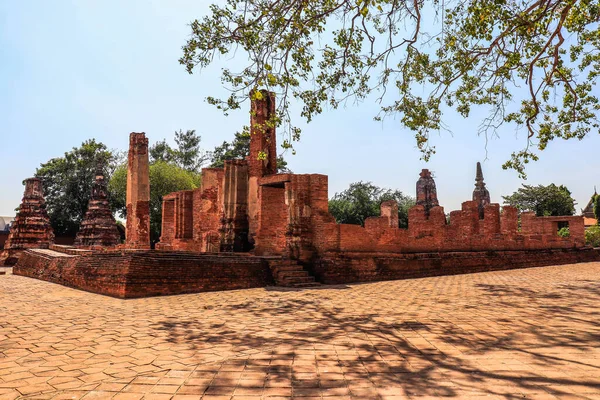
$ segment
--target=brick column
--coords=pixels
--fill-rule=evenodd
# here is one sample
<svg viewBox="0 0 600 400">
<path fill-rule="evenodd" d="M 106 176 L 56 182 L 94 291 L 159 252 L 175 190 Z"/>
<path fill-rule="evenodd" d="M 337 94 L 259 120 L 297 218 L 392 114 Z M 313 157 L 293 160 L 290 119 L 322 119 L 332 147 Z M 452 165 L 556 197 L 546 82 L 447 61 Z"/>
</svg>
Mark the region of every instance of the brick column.
<svg viewBox="0 0 600 400">
<path fill-rule="evenodd" d="M 258 227 L 259 190 L 258 179 L 266 175 L 276 174 L 277 170 L 276 164 L 277 160 L 276 130 L 271 121 L 275 114 L 275 94 L 264 90 L 257 92 L 251 92 L 250 145 L 250 153 L 248 157 L 248 212 L 249 234 L 248 240 L 250 245 L 254 245 L 254 240 Z M 260 159 L 261 152 L 264 153 L 265 159 Z"/>
<path fill-rule="evenodd" d="M 145 133 L 136 133 L 132 132 L 130 135 L 130 144 L 128 158 L 127 191 L 127 212 L 126 235 L 125 248 L 146 249 L 150 248 L 150 228 L 149 205 L 150 196 L 149 175 L 148 144 L 148 140 L 145 136 Z"/>
</svg>

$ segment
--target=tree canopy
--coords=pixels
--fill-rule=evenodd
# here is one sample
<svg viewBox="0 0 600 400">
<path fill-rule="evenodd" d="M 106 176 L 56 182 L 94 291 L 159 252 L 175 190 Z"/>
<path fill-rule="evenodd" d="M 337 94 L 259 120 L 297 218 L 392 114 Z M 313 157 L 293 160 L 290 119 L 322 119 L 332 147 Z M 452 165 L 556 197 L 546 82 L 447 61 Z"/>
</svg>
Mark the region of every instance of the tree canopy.
<svg viewBox="0 0 600 400">
<path fill-rule="evenodd" d="M 265 88 L 278 94 L 278 111 L 273 122 L 283 126 L 287 136 L 284 147 L 290 147 L 300 136 L 300 130 L 293 124 L 290 106 L 293 99 L 302 105 L 301 116 L 308 121 L 328 107 L 335 108 L 353 100 L 375 99 L 381 103 L 381 110 L 375 119 L 397 114 L 403 125 L 414 132 L 417 145 L 426 161 L 436 151 L 429 134 L 444 129 L 444 113 L 455 112 L 466 118 L 474 108 L 485 107 L 489 113 L 481 122 L 478 133 L 493 135 L 501 124 L 510 123 L 526 130 L 523 148 L 514 152 L 503 168 L 515 168 L 523 177 L 525 164 L 538 158 L 535 148 L 541 151 L 555 138 L 581 138 L 598 129 L 599 101 L 595 88 L 600 72 L 600 7 L 596 0 L 525 0 L 521 1 L 469 0 L 456 2 L 401 0 L 227 0 L 221 5 L 212 5 L 208 16 L 191 22 L 191 35 L 185 44 L 180 62 L 190 72 L 207 67 L 218 56 L 242 55 L 243 64 L 236 71 L 227 66 L 222 69 L 221 81 L 231 93 L 227 98 L 211 96 L 206 99 L 225 112 L 238 108 L 255 88 Z"/>
<path fill-rule="evenodd" d="M 167 143 L 165 139 L 157 142 L 149 148 L 149 157 L 151 163 L 158 162 L 174 163 L 188 171 L 199 173 L 202 167 L 209 159 L 208 154 L 201 149 L 200 145 L 201 139 L 200 135 L 196 134 L 196 130 L 187 130 L 184 132 L 181 130 L 175 131 L 174 138 L 178 148 L 173 148 Z"/>
<path fill-rule="evenodd" d="M 571 193 L 564 185 L 556 186 L 554 183 L 547 186 L 541 185 L 535 186 L 529 185 L 525 185 L 509 196 L 503 196 L 504 204 L 514 206 L 521 212 L 535 212 L 536 216 L 554 216 L 575 215 L 575 200 L 571 197 Z"/>
<path fill-rule="evenodd" d="M 108 177 L 119 161 L 120 157 L 118 153 L 108 150 L 104 144 L 91 139 L 82 143 L 80 147 L 75 147 L 70 151 L 65 153 L 63 157 L 54 158 L 40 165 L 35 172 L 35 177 L 42 179 L 46 205 L 52 227 L 56 235 L 75 235 L 87 209 L 98 161 L 103 162 L 105 169 L 105 173 Z"/>
<path fill-rule="evenodd" d="M 395 199 L 398 204 L 399 228 L 408 228 L 408 210 L 415 205 L 415 199 L 402 193 L 401 191 L 382 188 L 374 185 L 370 182 L 361 182 L 363 181 L 350 184 L 349 188 L 340 193 L 336 193 L 329 202 L 329 211 L 336 220 L 337 223 L 356 224 L 363 226 L 366 218 L 371 217 L 380 216 L 380 206 L 382 202 Z"/>
<path fill-rule="evenodd" d="M 250 133 L 248 127 L 244 127 L 243 132 L 236 132 L 234 138 L 231 143 L 224 141 L 220 146 L 216 146 L 214 150 L 210 154 L 210 167 L 224 167 L 224 160 L 239 159 L 244 159 L 250 154 Z M 279 173 L 288 172 L 287 163 L 280 154 L 277 158 L 277 170 Z"/>
<path fill-rule="evenodd" d="M 151 242 L 155 243 L 159 240 L 161 232 L 162 216 L 162 200 L 164 196 L 170 193 L 182 190 L 191 190 L 200 186 L 201 179 L 199 174 L 185 169 L 173 163 L 169 163 L 162 161 L 156 161 L 150 165 L 149 175 L 150 185 L 150 230 Z M 127 165 L 122 164 L 115 171 L 109 183 L 109 190 L 112 207 L 117 211 L 122 218 L 126 218 L 126 198 L 127 176 Z"/>
</svg>

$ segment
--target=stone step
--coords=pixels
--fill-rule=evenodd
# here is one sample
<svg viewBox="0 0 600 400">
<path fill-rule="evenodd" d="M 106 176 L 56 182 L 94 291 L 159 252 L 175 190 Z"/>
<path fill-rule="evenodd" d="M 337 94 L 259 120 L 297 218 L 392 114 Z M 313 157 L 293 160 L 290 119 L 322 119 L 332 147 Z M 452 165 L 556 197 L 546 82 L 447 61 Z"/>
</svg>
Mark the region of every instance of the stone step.
<svg viewBox="0 0 600 400">
<path fill-rule="evenodd" d="M 292 265 L 288 265 L 272 266 L 272 270 L 277 271 L 291 271 L 302 270 L 302 268 L 300 265 L 296 264 Z"/>
<path fill-rule="evenodd" d="M 296 261 L 287 259 L 277 259 L 275 260 L 269 260 L 269 266 L 275 280 L 276 285 L 287 287 L 309 287 L 309 285 L 316 285 L 315 278 L 299 264 Z"/>
<path fill-rule="evenodd" d="M 287 284 L 298 283 L 304 283 L 315 282 L 315 278 L 312 276 L 306 276 L 302 277 L 287 277 L 282 280 L 283 282 Z"/>
<path fill-rule="evenodd" d="M 300 288 L 304 288 L 317 287 L 321 286 L 321 283 L 317 282 L 307 282 L 303 283 L 295 283 L 290 285 L 291 287 Z"/>
<path fill-rule="evenodd" d="M 280 271 L 276 274 L 281 280 L 281 278 L 294 277 L 302 277 L 309 276 L 308 272 L 304 270 L 297 270 L 291 271 Z"/>
</svg>

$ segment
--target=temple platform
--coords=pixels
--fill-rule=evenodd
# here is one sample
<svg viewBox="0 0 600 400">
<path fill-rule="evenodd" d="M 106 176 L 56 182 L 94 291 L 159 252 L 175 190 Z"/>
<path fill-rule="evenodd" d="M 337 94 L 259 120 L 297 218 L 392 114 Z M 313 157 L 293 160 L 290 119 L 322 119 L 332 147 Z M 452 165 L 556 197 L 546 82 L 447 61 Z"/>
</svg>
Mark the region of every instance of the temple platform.
<svg viewBox="0 0 600 400">
<path fill-rule="evenodd" d="M 449 252 L 411 253 L 407 254 L 356 252 L 328 253 L 308 265 L 279 257 L 261 257 L 243 253 L 200 253 L 176 251 L 136 250 L 103 251 L 99 252 L 89 251 L 79 255 L 74 254 L 69 248 L 54 247 L 50 249 L 27 250 L 22 254 L 13 270 L 14 274 L 43 280 L 91 292 L 119 298 L 133 298 L 264 287 L 271 286 L 312 287 L 320 283 L 332 284 L 405 279 L 555 265 L 600 261 L 600 249 L 578 248 L 546 250 Z"/>
</svg>

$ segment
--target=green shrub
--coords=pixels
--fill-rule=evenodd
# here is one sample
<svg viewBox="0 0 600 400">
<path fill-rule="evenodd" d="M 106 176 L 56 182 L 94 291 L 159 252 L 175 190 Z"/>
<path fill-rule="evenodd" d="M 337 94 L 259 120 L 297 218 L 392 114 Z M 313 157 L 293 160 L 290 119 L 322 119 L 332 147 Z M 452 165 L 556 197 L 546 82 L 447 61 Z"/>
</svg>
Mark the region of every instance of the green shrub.
<svg viewBox="0 0 600 400">
<path fill-rule="evenodd" d="M 565 238 L 570 237 L 570 234 L 569 227 L 564 227 L 557 231 L 558 236 Z"/>
<path fill-rule="evenodd" d="M 600 226 L 596 225 L 587 229 L 585 233 L 586 244 L 593 247 L 600 247 Z"/>
</svg>

